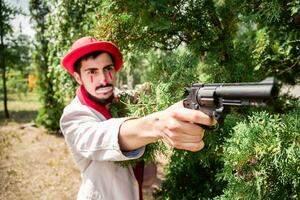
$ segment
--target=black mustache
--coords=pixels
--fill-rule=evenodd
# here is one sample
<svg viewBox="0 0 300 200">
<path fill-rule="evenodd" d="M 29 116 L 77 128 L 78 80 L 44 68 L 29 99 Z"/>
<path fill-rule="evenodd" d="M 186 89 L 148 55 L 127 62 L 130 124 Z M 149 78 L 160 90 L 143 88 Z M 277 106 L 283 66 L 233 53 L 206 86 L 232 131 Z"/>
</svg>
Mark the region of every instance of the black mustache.
<svg viewBox="0 0 300 200">
<path fill-rule="evenodd" d="M 111 84 L 107 84 L 105 85 L 101 85 L 96 87 L 96 90 L 98 90 L 98 89 L 107 87 L 114 86 Z"/>
</svg>

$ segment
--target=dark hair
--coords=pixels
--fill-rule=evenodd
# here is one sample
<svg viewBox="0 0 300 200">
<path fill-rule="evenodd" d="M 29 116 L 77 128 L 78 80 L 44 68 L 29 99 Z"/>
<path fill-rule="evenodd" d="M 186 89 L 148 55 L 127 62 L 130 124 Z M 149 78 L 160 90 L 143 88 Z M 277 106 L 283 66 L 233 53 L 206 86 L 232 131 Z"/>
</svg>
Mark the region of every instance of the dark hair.
<svg viewBox="0 0 300 200">
<path fill-rule="evenodd" d="M 76 61 L 74 64 L 74 71 L 78 73 L 80 76 L 80 69 L 82 65 L 82 61 L 84 61 L 90 59 L 90 58 L 95 59 L 95 58 L 103 53 L 108 53 L 112 60 L 113 64 L 115 64 L 113 56 L 109 53 L 104 51 L 95 51 L 90 53 L 89 53 L 81 57 L 77 60 Z"/>
</svg>

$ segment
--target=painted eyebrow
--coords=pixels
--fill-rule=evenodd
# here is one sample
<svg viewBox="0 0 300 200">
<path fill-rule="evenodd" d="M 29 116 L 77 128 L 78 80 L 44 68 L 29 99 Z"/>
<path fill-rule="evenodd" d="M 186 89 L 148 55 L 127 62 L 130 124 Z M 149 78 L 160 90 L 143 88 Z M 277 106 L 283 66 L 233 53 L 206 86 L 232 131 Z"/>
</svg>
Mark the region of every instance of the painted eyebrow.
<svg viewBox="0 0 300 200">
<path fill-rule="evenodd" d="M 98 68 L 94 68 L 90 67 L 92 68 L 88 68 L 83 71 L 85 71 L 98 70 Z"/>
<path fill-rule="evenodd" d="M 96 68 L 90 67 L 92 68 L 88 68 L 83 71 L 99 70 L 97 69 L 99 68 Z M 114 67 L 114 64 L 109 64 L 105 66 L 104 65 L 103 69 L 110 67 Z"/>
<path fill-rule="evenodd" d="M 103 69 L 106 68 L 110 67 L 114 67 L 114 64 L 108 64 L 110 65 L 105 65 L 107 66 L 103 67 Z"/>
</svg>

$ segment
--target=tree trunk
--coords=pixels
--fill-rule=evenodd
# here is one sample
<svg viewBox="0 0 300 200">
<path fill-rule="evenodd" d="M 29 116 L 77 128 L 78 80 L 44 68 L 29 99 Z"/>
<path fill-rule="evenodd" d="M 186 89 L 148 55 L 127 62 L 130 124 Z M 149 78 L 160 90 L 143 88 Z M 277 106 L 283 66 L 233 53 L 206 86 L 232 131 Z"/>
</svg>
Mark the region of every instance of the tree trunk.
<svg viewBox="0 0 300 200">
<path fill-rule="evenodd" d="M 2 15 L 3 11 L 2 11 L 3 9 L 2 0 L 0 0 L 0 10 L 1 16 L 0 20 L 1 38 L 1 65 L 2 71 L 3 89 L 4 100 L 3 98 L 4 105 L 4 110 L 5 118 L 7 119 L 9 118 L 9 114 L 7 106 L 7 95 L 6 78 L 6 74 L 5 57 L 5 52 L 3 39 L 4 35 L 3 17 Z"/>
<path fill-rule="evenodd" d="M 7 104 L 7 94 L 6 79 L 6 73 L 5 58 L 3 54 L 2 57 L 2 62 L 1 62 L 3 66 L 2 67 L 2 71 L 3 87 L 3 94 L 4 110 L 5 118 L 7 119 L 9 118 L 9 114 Z"/>
</svg>

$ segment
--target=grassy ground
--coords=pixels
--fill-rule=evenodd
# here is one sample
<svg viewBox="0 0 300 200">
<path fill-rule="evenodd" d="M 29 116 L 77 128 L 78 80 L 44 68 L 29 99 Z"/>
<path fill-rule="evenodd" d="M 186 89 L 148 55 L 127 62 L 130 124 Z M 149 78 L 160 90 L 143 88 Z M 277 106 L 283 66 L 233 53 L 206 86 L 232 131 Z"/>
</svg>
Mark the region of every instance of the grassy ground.
<svg viewBox="0 0 300 200">
<path fill-rule="evenodd" d="M 0 123 L 10 122 L 27 123 L 33 121 L 35 118 L 41 105 L 41 104 L 38 100 L 38 94 L 33 92 L 32 93 L 28 93 L 25 97 L 25 94 L 20 96 L 15 94 L 10 94 L 8 97 L 8 104 L 7 102 L 8 110 L 10 115 L 10 119 L 6 120 L 4 116 L 4 110 L 3 99 L 1 99 L 0 114 Z"/>
<path fill-rule="evenodd" d="M 64 200 L 75 199 L 81 181 L 79 171 L 73 162 L 69 151 L 62 136 L 47 134 L 46 130 L 41 127 L 37 127 L 33 122 L 41 105 L 38 101 L 37 95 L 33 93 L 21 98 L 13 95 L 9 97 L 8 107 L 11 118 L 8 120 L 4 119 L 3 104 L 0 108 L 0 187 L 0 199 L 11 200 L 26 200 L 37 199 L 50 200 L 54 199 L 59 200 Z M 153 199 L 152 192 L 155 187 L 158 187 L 163 177 L 163 169 L 162 164 L 159 164 L 158 171 L 158 176 L 153 185 L 144 189 L 144 199 L 149 200 Z"/>
</svg>

